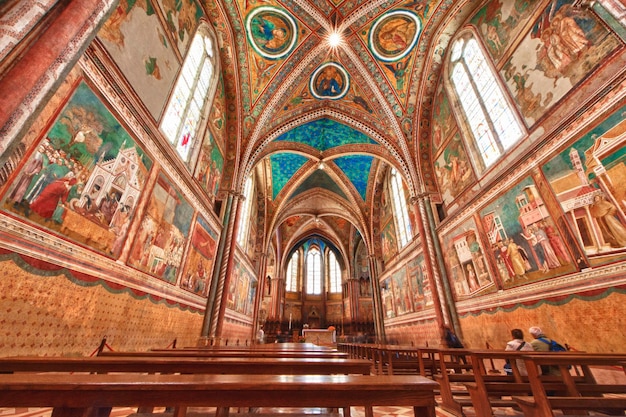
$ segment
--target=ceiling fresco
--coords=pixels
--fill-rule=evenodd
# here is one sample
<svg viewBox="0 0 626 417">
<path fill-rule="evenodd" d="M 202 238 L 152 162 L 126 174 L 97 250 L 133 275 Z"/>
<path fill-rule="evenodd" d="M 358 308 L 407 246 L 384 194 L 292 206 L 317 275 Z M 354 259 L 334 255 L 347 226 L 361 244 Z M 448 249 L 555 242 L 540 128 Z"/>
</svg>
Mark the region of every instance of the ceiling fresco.
<svg viewBox="0 0 626 417">
<path fill-rule="evenodd" d="M 233 184 L 222 184 L 222 189 L 229 186 L 238 189 L 255 165 L 265 160 L 268 168 L 265 191 L 272 223 L 279 233 L 300 233 L 309 227 L 281 229 L 281 224 L 273 220 L 285 218 L 286 202 L 298 197 L 305 225 L 310 221 L 311 207 L 331 207 L 338 207 L 336 198 L 344 199 L 347 206 L 359 207 L 349 215 L 348 228 L 337 228 L 338 235 L 351 235 L 352 229 L 369 230 L 365 225 L 372 214 L 373 190 L 384 165 L 393 165 L 402 173 L 411 196 L 423 192 L 424 180 L 418 180 L 421 141 L 416 141 L 421 120 L 432 107 L 432 85 L 436 85 L 444 49 L 437 50 L 437 44 L 446 46 L 445 26 L 452 20 L 447 16 L 474 2 L 467 1 L 439 0 L 236 0 L 225 2 L 203 2 L 218 34 L 222 54 L 226 53 L 225 78 L 226 96 L 232 104 L 227 103 L 229 142 L 225 157 L 225 165 L 234 169 Z M 337 45 L 330 44 L 331 33 L 342 37 Z M 327 212 L 326 224 L 342 217 Z M 302 198 L 316 199 L 310 204 L 300 203 Z M 325 169 L 318 169 L 322 160 Z M 238 122 L 234 129 L 230 121 Z M 372 236 L 363 236 L 369 242 Z"/>
</svg>

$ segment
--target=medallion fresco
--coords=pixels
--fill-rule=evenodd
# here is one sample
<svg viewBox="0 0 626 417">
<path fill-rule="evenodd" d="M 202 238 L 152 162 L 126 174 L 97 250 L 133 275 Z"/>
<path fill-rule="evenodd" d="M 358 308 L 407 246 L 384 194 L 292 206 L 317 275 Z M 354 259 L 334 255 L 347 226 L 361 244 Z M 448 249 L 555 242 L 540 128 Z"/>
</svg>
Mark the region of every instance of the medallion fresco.
<svg viewBox="0 0 626 417">
<path fill-rule="evenodd" d="M 422 311 L 432 307 L 433 305 L 433 298 L 425 258 L 423 253 L 421 253 L 415 258 L 407 263 L 407 270 L 412 288 L 413 301 L 414 311 Z"/>
<path fill-rule="evenodd" d="M 146 212 L 142 221 L 129 256 L 128 264 L 142 271 L 171 283 L 175 283 L 180 270 L 183 253 L 189 232 L 194 211 L 180 191 L 172 185 L 169 179 L 160 173 L 147 205 Z"/>
<path fill-rule="evenodd" d="M 294 18 L 283 9 L 270 6 L 260 6 L 250 11 L 247 16 L 245 23 L 248 40 L 251 45 L 258 54 L 262 57 L 271 60 L 275 60 L 283 58 L 293 50 L 298 40 L 298 27 Z"/>
<path fill-rule="evenodd" d="M 460 136 L 457 132 L 445 147 L 443 151 L 437 158 L 434 164 L 435 172 L 441 195 L 444 204 L 448 205 L 465 189 L 477 180 Z"/>
<path fill-rule="evenodd" d="M 600 62 L 621 45 L 619 39 L 603 25 L 593 12 L 583 8 L 573 7 L 570 1 L 560 1 L 554 0 L 542 13 L 503 67 L 501 73 L 512 95 L 527 124 L 531 126 L 555 104 L 596 68 Z"/>
<path fill-rule="evenodd" d="M 108 52 L 137 94 L 148 109 L 155 120 L 158 120 L 163 110 L 173 83 L 180 66 L 172 45 L 169 40 L 166 30 L 161 24 L 154 8 L 149 0 L 121 0 L 111 17 L 106 21 L 97 35 Z"/>
<path fill-rule="evenodd" d="M 626 187 L 626 118 L 626 106 L 622 106 L 594 128 L 570 145 L 543 166 L 543 171 L 562 208 L 568 222 L 586 253 L 594 264 L 603 263 L 616 259 L 606 255 L 615 255 L 622 259 L 626 253 Z"/>
<path fill-rule="evenodd" d="M 342 98 L 346 95 L 350 88 L 350 78 L 347 72 L 341 65 L 334 62 L 327 62 L 318 67 L 313 73 L 310 79 L 310 92 L 316 99 L 324 99 L 337 100 Z"/>
<path fill-rule="evenodd" d="M 498 273 L 505 288 L 529 282 L 540 280 L 575 271 L 574 263 L 571 255 L 548 209 L 533 180 L 527 177 L 480 211 L 481 220 L 490 244 L 492 253 L 495 257 Z"/>
<path fill-rule="evenodd" d="M 207 297 L 209 291 L 214 262 L 216 251 L 216 243 L 218 239 L 217 233 L 199 216 L 195 224 L 191 237 L 191 244 L 187 254 L 185 270 L 180 283 L 180 287 L 203 297 Z"/>
<path fill-rule="evenodd" d="M 488 50 L 494 61 L 498 61 L 509 45 L 509 39 L 515 39 L 518 35 L 520 30 L 519 26 L 520 22 L 525 22 L 535 9 L 538 0 L 516 0 L 512 1 L 492 0 L 483 6 L 471 19 L 471 23 L 477 27 Z"/>
<path fill-rule="evenodd" d="M 476 225 L 473 219 L 469 219 L 461 224 L 452 231 L 441 237 L 442 250 L 450 284 L 454 291 L 457 300 L 466 298 L 495 286 L 487 266 L 484 249 L 479 239 Z"/>
<path fill-rule="evenodd" d="M 254 306 L 254 300 L 256 293 L 257 285 L 257 281 L 253 274 L 237 259 L 235 259 L 231 276 L 230 276 L 227 295 L 227 308 L 237 312 L 248 316 L 252 316 L 252 310 Z"/>
<path fill-rule="evenodd" d="M 118 257 L 125 243 L 129 226 L 133 219 L 139 198 L 144 189 L 147 175 L 153 163 L 85 82 L 81 82 L 50 128 L 41 139 L 13 182 L 3 204 L 3 209 L 78 243 L 83 244 L 108 256 Z"/>
</svg>

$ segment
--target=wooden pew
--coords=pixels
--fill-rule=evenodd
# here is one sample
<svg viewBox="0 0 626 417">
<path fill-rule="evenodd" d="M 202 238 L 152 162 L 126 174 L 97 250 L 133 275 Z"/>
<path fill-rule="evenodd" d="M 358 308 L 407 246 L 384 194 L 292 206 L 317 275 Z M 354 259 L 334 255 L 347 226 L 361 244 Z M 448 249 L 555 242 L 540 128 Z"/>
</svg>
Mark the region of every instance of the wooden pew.
<svg viewBox="0 0 626 417">
<path fill-rule="evenodd" d="M 320 358 L 324 359 L 331 358 L 348 358 L 348 354 L 344 352 L 332 351 L 298 351 L 264 350 L 258 351 L 246 349 L 242 350 L 214 349 L 156 349 L 149 351 L 140 351 L 136 352 L 126 351 L 104 351 L 98 356 L 109 357 L 113 356 L 138 357 L 222 357 L 239 358 L 254 357 L 277 358 Z"/>
<path fill-rule="evenodd" d="M 528 373 L 528 378 L 532 392 L 532 396 L 513 396 L 515 400 L 523 410 L 525 416 L 535 417 L 551 417 L 555 415 L 554 410 L 561 410 L 564 414 L 587 415 L 589 411 L 596 411 L 616 416 L 624 416 L 626 408 L 626 384 L 608 384 L 598 383 L 592 372 L 592 366 L 607 366 L 620 368 L 626 373 L 626 354 L 598 354 L 588 353 L 567 355 L 550 353 L 545 355 L 523 355 Z M 541 375 L 541 365 L 558 367 L 561 376 Z M 546 381 L 550 378 L 557 378 L 563 387 L 555 389 Z"/>
<path fill-rule="evenodd" d="M 0 378 L 0 407 L 53 407 L 53 417 L 66 417 L 89 416 L 107 417 L 112 407 L 149 407 L 176 406 L 175 417 L 185 417 L 187 407 L 216 407 L 223 412 L 219 417 L 226 417 L 229 407 L 319 407 L 332 408 L 356 406 L 365 408 L 367 417 L 373 417 L 372 406 L 413 406 L 415 417 L 435 417 L 434 381 L 420 376 L 309 375 L 302 376 L 266 375 L 197 375 L 79 374 L 66 375 L 62 378 L 51 374 L 2 374 Z"/>
<path fill-rule="evenodd" d="M 241 358 L 219 357 L 149 357 L 135 356 L 131 357 L 115 356 L 100 356 L 98 357 L 14 357 L 0 358 L 0 373 L 31 372 L 52 372 L 137 373 L 230 374 L 279 374 L 290 375 L 321 374 L 325 375 L 336 374 L 353 374 L 370 375 L 370 362 L 365 360 L 329 358 L 281 358 L 249 357 Z"/>
</svg>

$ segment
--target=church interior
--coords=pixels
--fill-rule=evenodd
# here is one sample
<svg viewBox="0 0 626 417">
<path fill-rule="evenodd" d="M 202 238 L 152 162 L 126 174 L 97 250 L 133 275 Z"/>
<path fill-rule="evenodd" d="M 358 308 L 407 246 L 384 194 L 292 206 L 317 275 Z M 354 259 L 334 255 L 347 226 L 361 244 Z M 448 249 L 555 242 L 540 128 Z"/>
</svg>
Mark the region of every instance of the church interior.
<svg viewBox="0 0 626 417">
<path fill-rule="evenodd" d="M 178 346 L 238 345 L 281 342 L 352 342 L 444 347 L 446 329 L 452 329 L 467 348 L 504 348 L 513 328 L 537 327 L 575 351 L 625 352 L 626 277 L 626 2 L 618 0 L 220 0 L 10 0 L 0 3 L 0 310 L 2 355 L 89 356 L 104 340 L 112 350 L 137 351 Z"/>
</svg>

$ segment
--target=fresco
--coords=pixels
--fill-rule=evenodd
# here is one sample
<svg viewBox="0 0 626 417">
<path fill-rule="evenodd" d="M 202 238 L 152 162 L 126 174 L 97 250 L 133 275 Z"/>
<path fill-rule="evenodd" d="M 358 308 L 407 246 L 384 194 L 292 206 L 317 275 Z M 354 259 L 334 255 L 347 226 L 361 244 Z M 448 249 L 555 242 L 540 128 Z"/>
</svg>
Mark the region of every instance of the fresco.
<svg viewBox="0 0 626 417">
<path fill-rule="evenodd" d="M 324 151 L 341 145 L 358 144 L 368 144 L 377 145 L 378 143 L 363 133 L 349 126 L 327 118 L 321 118 L 299 126 L 279 136 L 275 141 L 293 142 L 300 143 L 310 146 L 320 151 Z"/>
<path fill-rule="evenodd" d="M 517 37 L 519 30 L 519 22 L 525 22 L 533 11 L 538 0 L 516 0 L 512 1 L 492 0 L 483 6 L 473 17 L 471 21 L 479 30 L 482 36 L 484 42 L 492 58 L 497 61 L 509 45 L 509 40 Z"/>
<path fill-rule="evenodd" d="M 319 66 L 313 73 L 310 80 L 310 92 L 316 99 L 328 99 L 335 100 L 343 98 L 350 89 L 350 78 L 347 72 L 341 65 L 334 62 L 328 62 Z"/>
<path fill-rule="evenodd" d="M 272 169 L 272 198 L 275 200 L 277 196 L 292 177 L 309 159 L 306 157 L 299 154 L 283 152 L 283 153 L 272 154 L 270 157 L 270 161 Z"/>
<path fill-rule="evenodd" d="M 439 83 L 438 88 L 433 107 L 432 132 L 433 150 L 435 153 L 456 127 L 456 123 L 452 113 L 448 97 L 443 87 L 443 83 Z"/>
<path fill-rule="evenodd" d="M 166 35 L 166 31 L 161 25 L 155 10 L 150 0 L 121 0 L 112 15 L 102 27 L 97 36 L 102 42 L 108 52 L 155 120 L 158 120 L 167 100 L 170 90 L 180 66 L 175 53 Z"/>
<path fill-rule="evenodd" d="M 254 49 L 261 57 L 273 60 L 281 59 L 290 53 L 294 48 L 297 42 L 298 36 L 298 28 L 295 19 L 283 9 L 269 6 L 261 6 L 254 9 L 247 15 L 245 23 L 248 40 Z"/>
<path fill-rule="evenodd" d="M 386 277 L 383 281 L 380 282 L 381 290 L 381 298 L 383 307 L 383 311 L 385 318 L 391 318 L 395 317 L 395 313 L 394 300 L 392 286 L 390 277 Z"/>
<path fill-rule="evenodd" d="M 248 316 L 252 316 L 252 311 L 254 307 L 254 301 L 256 293 L 257 281 L 253 274 L 244 267 L 239 260 L 235 260 L 233 267 L 232 273 L 229 280 L 227 296 L 227 308 L 237 312 Z"/>
<path fill-rule="evenodd" d="M 195 32 L 200 20 L 204 15 L 200 6 L 195 0 L 157 0 L 159 5 L 166 20 L 167 28 L 171 35 L 176 40 L 176 44 L 181 56 L 185 56 L 191 37 Z"/>
<path fill-rule="evenodd" d="M 200 217 L 198 217 L 191 236 L 191 245 L 186 257 L 186 264 L 184 273 L 180 283 L 180 287 L 194 293 L 205 297 L 208 295 L 216 251 L 217 233 Z"/>
<path fill-rule="evenodd" d="M 523 283 L 539 280 L 574 271 L 572 258 L 554 221 L 549 214 L 549 210 L 531 178 L 527 177 L 479 212 L 493 253 L 495 257 L 499 275 L 505 287 L 509 287 Z"/>
<path fill-rule="evenodd" d="M 421 31 L 421 22 L 418 16 L 414 13 L 408 10 L 399 9 L 384 14 L 376 20 L 370 29 L 369 34 L 369 47 L 376 58 L 384 62 L 396 62 L 408 55 L 416 44 Z"/>
<path fill-rule="evenodd" d="M 155 185 L 148 203 L 147 208 L 128 260 L 129 265 L 171 283 L 175 283 L 181 264 L 183 254 L 190 228 L 193 214 L 193 210 L 180 191 L 174 187 L 164 175 L 160 174 Z"/>
<path fill-rule="evenodd" d="M 211 109 L 209 117 L 210 122 L 208 128 L 213 135 L 210 139 L 218 143 L 219 148 L 224 149 L 226 145 L 227 136 L 226 135 L 226 115 L 224 111 L 226 107 L 225 97 L 224 82 L 222 74 L 220 74 L 214 98 L 211 104 Z"/>
<path fill-rule="evenodd" d="M 617 37 L 602 24 L 592 11 L 585 8 L 573 7 L 571 1 L 553 0 L 538 18 L 528 34 L 521 42 L 501 70 L 503 77 L 528 125 L 531 125 L 597 67 L 599 63 L 621 44 Z"/>
<path fill-rule="evenodd" d="M 389 187 L 389 181 L 385 181 L 381 201 L 380 217 L 381 221 L 381 240 L 383 261 L 386 265 L 398 252 L 398 247 L 395 228 L 391 198 Z"/>
<path fill-rule="evenodd" d="M 485 252 L 479 239 L 476 225 L 473 219 L 469 219 L 458 226 L 441 238 L 444 259 L 449 279 L 457 300 L 469 297 L 490 287 L 494 288 L 494 283 L 487 266 L 487 262 L 485 258 Z"/>
<path fill-rule="evenodd" d="M 211 203 L 214 203 L 218 191 L 223 170 L 224 159 L 209 130 L 205 136 L 205 140 L 201 148 L 198 164 L 196 170 L 196 178 L 204 190 L 208 193 Z"/>
<path fill-rule="evenodd" d="M 373 161 L 373 157 L 365 155 L 346 155 L 332 160 L 342 171 L 350 181 L 365 202 L 368 185 L 369 176 L 364 174 L 370 172 Z"/>
<path fill-rule="evenodd" d="M 395 308 L 396 316 L 398 316 L 413 312 L 412 290 L 409 284 L 406 267 L 404 267 L 392 274 L 391 279 L 395 301 Z"/>
<path fill-rule="evenodd" d="M 626 247 L 626 187 L 626 146 L 626 105 L 610 115 L 597 126 L 562 151 L 543 166 L 543 171 L 562 208 L 565 213 L 565 217 L 584 248 L 586 254 L 596 258 L 600 255 L 616 254 L 623 258 Z M 602 262 L 597 258 L 594 263 Z"/>
<path fill-rule="evenodd" d="M 420 253 L 416 258 L 408 262 L 407 267 L 407 271 L 412 289 L 414 311 L 421 311 L 433 307 L 433 298 L 425 258 L 423 253 Z"/>
<path fill-rule="evenodd" d="M 80 83 L 50 129 L 43 137 L 16 177 L 2 207 L 30 221 L 115 258 L 121 253 L 140 196 L 143 191 L 152 162 L 100 100 L 85 83 Z"/>
<path fill-rule="evenodd" d="M 464 146 L 460 135 L 456 133 L 436 160 L 434 164 L 435 172 L 441 195 L 444 204 L 450 204 L 463 190 L 476 181 L 475 175 Z"/>
</svg>

